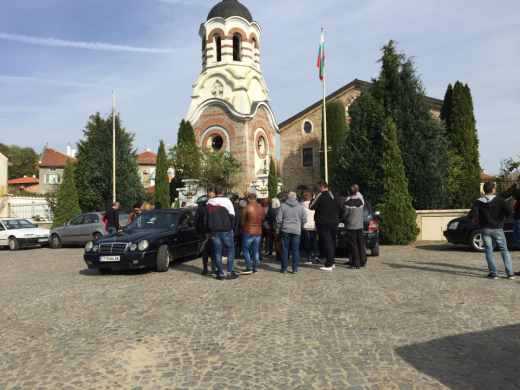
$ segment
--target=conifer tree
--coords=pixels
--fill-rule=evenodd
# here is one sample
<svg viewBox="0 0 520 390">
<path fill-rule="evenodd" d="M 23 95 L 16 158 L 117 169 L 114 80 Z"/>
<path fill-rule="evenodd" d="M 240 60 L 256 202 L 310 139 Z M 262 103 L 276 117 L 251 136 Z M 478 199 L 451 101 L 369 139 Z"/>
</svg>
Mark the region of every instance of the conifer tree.
<svg viewBox="0 0 520 390">
<path fill-rule="evenodd" d="M 268 198 L 269 204 L 271 203 L 272 199 L 277 197 L 278 189 L 278 179 L 276 167 L 276 163 L 274 161 L 272 157 L 270 159 L 269 171 L 268 182 Z"/>
<path fill-rule="evenodd" d="M 89 194 L 98 193 L 102 209 L 107 209 L 112 203 L 112 161 L 112 115 L 99 124 L 99 130 L 91 139 L 92 144 L 86 167 L 83 186 L 85 193 Z M 137 151 L 133 148 L 134 134 L 121 127 L 120 117 L 116 115 L 116 200 L 120 202 L 122 211 L 128 211 L 134 203 L 140 203 L 146 200 L 146 193 L 138 174 Z"/>
<path fill-rule="evenodd" d="M 416 240 L 420 231 L 417 225 L 417 214 L 412 205 L 412 198 L 409 194 L 408 189 L 408 179 L 406 178 L 405 171 L 401 154 L 397 140 L 397 130 L 392 118 L 389 117 L 385 122 L 383 130 L 384 150 L 380 163 L 383 178 L 381 182 L 381 192 L 375 209 L 380 211 L 381 215 L 378 219 L 378 224 L 380 231 L 382 243 L 394 245 L 406 245 Z"/>
<path fill-rule="evenodd" d="M 168 174 L 168 162 L 165 149 L 164 141 L 160 139 L 160 143 L 157 155 L 156 166 L 155 191 L 155 201 L 160 203 L 163 208 L 169 208 L 171 204 L 170 201 L 170 186 Z"/>
<path fill-rule="evenodd" d="M 64 170 L 62 182 L 58 191 L 56 205 L 53 222 L 51 229 L 63 226 L 68 221 L 81 214 L 81 210 L 79 206 L 78 194 L 75 186 L 74 173 L 74 164 L 71 160 L 67 160 L 66 166 Z"/>
<path fill-rule="evenodd" d="M 440 118 L 446 122 L 447 136 L 450 143 L 450 155 L 452 159 L 452 164 L 447 175 L 447 180 L 450 200 L 452 208 L 469 208 L 479 193 L 481 180 L 480 176 L 481 170 L 479 160 L 479 144 L 473 105 L 473 101 L 469 87 L 457 81 L 451 92 L 449 84 Z"/>
<path fill-rule="evenodd" d="M 197 145 L 193 128 L 190 122 L 183 119 L 180 124 L 177 140 L 177 145 L 172 148 L 170 152 L 173 162 L 173 166 L 175 170 L 175 188 L 182 188 L 183 184 L 182 180 L 191 179 L 198 179 L 201 173 L 202 153 Z M 178 193 L 175 189 L 174 195 L 178 198 Z"/>
<path fill-rule="evenodd" d="M 333 101 L 331 102 L 327 102 L 326 106 L 327 126 L 327 149 L 331 148 L 332 152 L 327 152 L 329 177 L 333 171 L 334 172 L 336 162 L 338 161 L 339 151 L 338 147 L 343 141 L 345 137 L 347 129 L 345 110 L 342 102 L 338 101 Z M 320 157 L 322 178 L 325 178 L 325 168 L 324 153 L 321 153 Z M 324 124 L 322 119 L 322 133 L 321 150 L 324 151 Z"/>
</svg>

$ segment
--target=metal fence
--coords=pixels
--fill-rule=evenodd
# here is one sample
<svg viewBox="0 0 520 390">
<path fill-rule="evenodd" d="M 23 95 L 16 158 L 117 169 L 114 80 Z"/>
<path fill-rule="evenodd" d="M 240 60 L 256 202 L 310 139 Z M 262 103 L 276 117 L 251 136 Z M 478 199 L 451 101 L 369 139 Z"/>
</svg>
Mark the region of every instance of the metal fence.
<svg viewBox="0 0 520 390">
<path fill-rule="evenodd" d="M 29 201 L 31 202 L 11 204 L 11 217 L 14 218 L 26 219 L 35 220 L 52 221 L 54 216 L 49 207 L 47 203 L 38 202 L 34 201 Z"/>
</svg>

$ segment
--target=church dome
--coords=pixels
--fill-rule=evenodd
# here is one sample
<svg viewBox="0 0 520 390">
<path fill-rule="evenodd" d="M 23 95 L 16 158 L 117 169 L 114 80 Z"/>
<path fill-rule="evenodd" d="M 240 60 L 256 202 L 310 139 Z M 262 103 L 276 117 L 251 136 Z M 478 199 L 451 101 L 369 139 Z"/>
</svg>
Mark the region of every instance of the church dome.
<svg viewBox="0 0 520 390">
<path fill-rule="evenodd" d="M 241 17 L 245 19 L 249 22 L 253 22 L 253 18 L 249 10 L 237 0 L 223 0 L 223 1 L 214 6 L 209 13 L 207 20 L 209 20 L 216 17 L 220 17 L 226 19 L 230 17 L 235 16 Z"/>
</svg>

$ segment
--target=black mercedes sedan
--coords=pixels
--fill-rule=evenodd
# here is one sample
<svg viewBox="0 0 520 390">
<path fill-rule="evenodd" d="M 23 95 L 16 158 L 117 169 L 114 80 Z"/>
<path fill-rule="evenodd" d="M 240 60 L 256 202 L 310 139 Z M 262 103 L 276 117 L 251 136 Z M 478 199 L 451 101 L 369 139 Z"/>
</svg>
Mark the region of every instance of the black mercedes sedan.
<svg viewBox="0 0 520 390">
<path fill-rule="evenodd" d="M 198 252 L 198 247 L 202 240 L 196 235 L 194 222 L 197 208 L 181 209 L 174 209 L 145 211 L 121 232 L 94 239 L 86 244 L 85 249 L 84 259 L 89 269 L 98 269 L 100 273 L 108 273 L 114 268 L 123 269 L 154 268 L 159 272 L 167 272 L 171 261 L 178 258 L 194 255 Z"/>
<path fill-rule="evenodd" d="M 449 243 L 457 245 L 468 245 L 473 251 L 480 252 L 484 252 L 484 248 L 483 241 L 480 230 L 480 226 L 474 223 L 467 217 L 461 217 L 450 221 L 447 227 L 447 230 L 444 231 L 444 235 Z M 515 239 L 513 231 L 514 225 L 514 220 L 512 215 L 504 221 L 504 231 L 508 247 L 516 247 L 517 243 Z"/>
</svg>

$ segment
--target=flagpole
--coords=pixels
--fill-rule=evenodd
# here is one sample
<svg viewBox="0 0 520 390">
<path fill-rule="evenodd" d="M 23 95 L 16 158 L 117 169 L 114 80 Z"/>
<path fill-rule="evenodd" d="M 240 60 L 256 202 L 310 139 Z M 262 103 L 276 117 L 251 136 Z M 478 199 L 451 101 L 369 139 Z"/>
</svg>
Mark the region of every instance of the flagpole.
<svg viewBox="0 0 520 390">
<path fill-rule="evenodd" d="M 113 155 L 113 203 L 117 202 L 116 201 L 116 149 L 115 144 L 116 140 L 115 131 L 115 91 L 112 91 L 113 95 L 113 147 L 113 151 L 112 149 Z"/>
<path fill-rule="evenodd" d="M 327 129 L 326 106 L 326 98 L 325 79 L 326 75 L 325 74 L 325 63 L 323 63 L 323 112 L 324 134 L 324 150 L 325 160 L 324 158 L 325 166 L 325 180 L 328 184 L 328 155 L 327 134 Z M 324 30 L 322 27 L 322 42 L 324 39 Z"/>
</svg>

